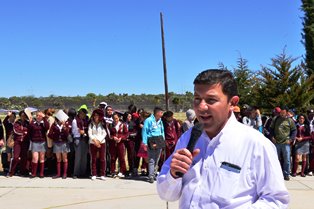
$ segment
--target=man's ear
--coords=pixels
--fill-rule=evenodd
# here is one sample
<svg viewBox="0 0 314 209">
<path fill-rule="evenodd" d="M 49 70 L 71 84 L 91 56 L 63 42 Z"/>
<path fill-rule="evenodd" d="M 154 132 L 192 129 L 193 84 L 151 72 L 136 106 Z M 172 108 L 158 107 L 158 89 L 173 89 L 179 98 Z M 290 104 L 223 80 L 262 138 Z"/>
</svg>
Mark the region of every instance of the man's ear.
<svg viewBox="0 0 314 209">
<path fill-rule="evenodd" d="M 230 99 L 230 103 L 232 107 L 237 106 L 237 105 L 239 101 L 239 96 L 234 96 Z"/>
</svg>

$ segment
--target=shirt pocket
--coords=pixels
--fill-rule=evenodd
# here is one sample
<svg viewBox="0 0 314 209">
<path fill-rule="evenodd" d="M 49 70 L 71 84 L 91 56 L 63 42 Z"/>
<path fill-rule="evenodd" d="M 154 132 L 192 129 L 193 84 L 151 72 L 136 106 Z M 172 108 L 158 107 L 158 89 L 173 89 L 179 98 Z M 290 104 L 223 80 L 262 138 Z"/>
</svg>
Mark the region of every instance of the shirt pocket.
<svg viewBox="0 0 314 209">
<path fill-rule="evenodd" d="M 231 202 L 231 201 L 234 196 L 239 185 L 240 173 L 234 172 L 220 167 L 218 170 L 216 180 L 215 180 L 212 192 L 212 200 L 221 206 L 226 206 L 232 203 Z"/>
</svg>

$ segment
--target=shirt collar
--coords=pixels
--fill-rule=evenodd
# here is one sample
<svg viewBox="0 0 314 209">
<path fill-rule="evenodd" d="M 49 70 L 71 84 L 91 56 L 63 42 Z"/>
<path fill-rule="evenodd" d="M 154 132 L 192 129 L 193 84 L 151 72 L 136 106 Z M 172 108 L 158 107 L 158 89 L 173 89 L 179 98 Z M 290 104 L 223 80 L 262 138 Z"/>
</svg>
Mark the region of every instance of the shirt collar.
<svg viewBox="0 0 314 209">
<path fill-rule="evenodd" d="M 229 117 L 227 122 L 221 131 L 214 137 L 212 139 L 208 137 L 208 136 L 204 130 L 202 134 L 203 135 L 205 135 L 210 141 L 209 143 L 211 146 L 219 144 L 221 139 L 224 134 L 225 133 L 229 133 L 233 131 L 234 127 L 238 121 L 236 119 L 235 115 L 232 113 L 230 117 Z"/>
</svg>

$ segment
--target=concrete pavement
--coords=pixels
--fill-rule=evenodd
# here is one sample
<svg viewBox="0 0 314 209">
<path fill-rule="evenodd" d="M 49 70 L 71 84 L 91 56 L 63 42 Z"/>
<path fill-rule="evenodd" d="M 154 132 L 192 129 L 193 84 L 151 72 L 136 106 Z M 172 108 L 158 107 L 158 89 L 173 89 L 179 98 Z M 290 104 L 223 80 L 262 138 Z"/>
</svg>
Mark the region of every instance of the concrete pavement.
<svg viewBox="0 0 314 209">
<path fill-rule="evenodd" d="M 108 178 L 104 181 L 98 179 L 94 181 L 87 179 L 74 179 L 70 178 L 64 179 L 54 179 L 47 177 L 42 179 L 38 178 L 33 179 L 16 176 L 9 178 L 0 175 L 0 196 L 1 208 L 10 209 L 41 209 L 45 208 L 50 209 L 54 208 L 71 209 L 94 209 L 98 208 L 119 209 L 148 209 L 173 209 L 178 208 L 178 202 L 172 202 L 167 205 L 164 201 L 160 200 L 156 191 L 156 183 L 152 184 L 145 181 L 144 177 L 135 180 L 129 179 L 116 179 Z M 285 182 L 291 196 L 291 203 L 289 208 L 294 209 L 306 209 L 313 208 L 314 202 L 314 176 L 309 176 L 305 177 L 295 177 L 290 180 Z"/>
</svg>

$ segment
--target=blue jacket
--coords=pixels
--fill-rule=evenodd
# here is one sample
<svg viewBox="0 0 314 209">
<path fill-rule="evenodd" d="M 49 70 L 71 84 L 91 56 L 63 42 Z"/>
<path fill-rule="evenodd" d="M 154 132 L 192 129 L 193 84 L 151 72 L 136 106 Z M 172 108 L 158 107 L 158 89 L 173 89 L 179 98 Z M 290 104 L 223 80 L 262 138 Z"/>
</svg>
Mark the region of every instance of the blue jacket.
<svg viewBox="0 0 314 209">
<path fill-rule="evenodd" d="M 147 141 L 148 137 L 154 136 L 158 136 L 162 135 L 165 139 L 164 130 L 163 124 L 161 119 L 159 119 L 156 123 L 156 119 L 154 115 L 152 113 L 151 116 L 147 118 L 144 122 L 144 125 L 142 131 L 142 140 L 145 145 L 147 145 Z"/>
</svg>

